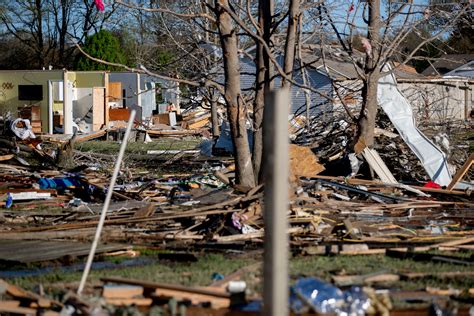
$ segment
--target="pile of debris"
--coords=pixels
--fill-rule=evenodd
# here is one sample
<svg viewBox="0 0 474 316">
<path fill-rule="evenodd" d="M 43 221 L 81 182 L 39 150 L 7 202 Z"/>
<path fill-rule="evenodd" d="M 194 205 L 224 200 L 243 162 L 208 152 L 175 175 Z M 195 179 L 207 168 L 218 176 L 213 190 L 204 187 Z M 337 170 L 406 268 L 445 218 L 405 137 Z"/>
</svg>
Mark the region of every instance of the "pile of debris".
<svg viewBox="0 0 474 316">
<path fill-rule="evenodd" d="M 455 252 L 472 250 L 474 241 L 471 188 L 459 189 L 455 186 L 462 180 L 470 181 L 474 155 L 468 156 L 465 139 L 447 140 L 453 150 L 448 158 L 458 172 L 446 189 L 430 182 L 424 167 L 388 120 L 382 117 L 378 120 L 376 148 L 363 148 L 358 156 L 347 151 L 354 127 L 347 120 L 332 118 L 331 123 L 314 121 L 311 130 L 305 130 L 305 122 L 294 122 L 303 129 L 294 131 L 294 144 L 290 146 L 291 181 L 290 202 L 288 213 L 290 248 L 294 255 L 383 255 L 396 258 L 449 263 L 470 266 L 473 258 L 459 258 L 437 253 L 441 250 Z M 27 264 L 55 260 L 63 262 L 87 255 L 90 242 L 94 237 L 105 197 L 114 155 L 86 154 L 73 150 L 78 143 L 101 138 L 124 141 L 121 127 L 66 138 L 60 135 L 42 135 L 37 138 L 26 125 L 17 126 L 30 136 L 23 139 L 18 133 L 5 135 L 1 138 L 0 191 L 3 196 L 0 215 L 0 262 Z M 113 201 L 108 209 L 101 243 L 96 253 L 101 255 L 119 252 L 130 252 L 137 246 L 176 251 L 210 250 L 217 251 L 262 249 L 264 236 L 263 185 L 250 188 L 236 184 L 234 163 L 231 158 L 205 158 L 206 166 L 187 170 L 187 174 L 158 174 L 149 169 L 135 169 L 131 166 L 125 167 L 113 189 Z M 228 308 L 242 303 L 242 291 L 233 291 L 232 286 L 242 289 L 240 285 L 225 283 L 232 289 L 219 288 L 191 289 L 172 285 L 104 277 L 104 283 L 115 283 L 121 286 L 104 285 L 101 296 L 106 305 L 125 306 L 132 304 L 149 308 L 166 305 L 170 312 L 183 305 L 169 300 L 174 298 L 198 309 L 210 305 L 216 308 Z M 3 282 L 0 312 L 34 314 L 39 310 L 57 314 L 67 305 L 87 315 L 96 307 L 71 294 L 64 302 L 48 301 Z M 207 133 L 202 131 L 209 123 L 209 115 L 196 112 L 185 115 L 161 115 L 154 118 L 153 127 L 136 128 L 135 139 L 146 140 L 151 137 L 180 137 Z M 345 305 L 343 297 L 357 297 L 362 306 L 371 291 L 342 292 L 334 286 L 309 280 L 310 286 L 322 286 L 336 294 Z M 369 278 L 374 284 L 374 275 L 352 276 L 334 276 L 333 283 L 339 287 L 363 283 Z M 431 277 L 427 271 L 423 274 L 385 274 L 376 276 L 375 280 Z M 312 311 L 323 312 L 299 296 L 295 298 L 295 312 Z M 200 167 L 204 162 L 196 150 L 188 159 L 188 163 Z M 373 296 L 372 300 L 381 303 L 378 310 L 389 309 L 383 298 Z M 177 162 L 169 156 L 165 156 L 167 166 Z M 177 155 L 181 152 L 164 151 L 157 154 Z M 438 143 L 445 144 L 445 139 L 441 135 Z M 181 122 L 180 128 L 171 122 Z"/>
</svg>

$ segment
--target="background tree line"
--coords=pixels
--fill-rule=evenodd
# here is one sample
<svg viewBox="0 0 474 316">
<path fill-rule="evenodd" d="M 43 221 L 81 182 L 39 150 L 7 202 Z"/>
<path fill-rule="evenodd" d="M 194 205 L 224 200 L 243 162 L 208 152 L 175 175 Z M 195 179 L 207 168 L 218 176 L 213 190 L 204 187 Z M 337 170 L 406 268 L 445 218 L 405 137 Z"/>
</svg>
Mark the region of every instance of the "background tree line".
<svg viewBox="0 0 474 316">
<path fill-rule="evenodd" d="M 201 25 L 201 32 L 197 32 L 194 28 L 189 29 L 189 23 L 164 13 L 131 10 L 127 10 L 113 2 L 102 12 L 96 11 L 93 0 L 20 0 L 0 5 L 0 69 L 38 69 L 49 67 L 75 69 L 78 64 L 78 52 L 73 43 L 85 44 L 86 38 L 92 36 L 102 30 L 110 32 L 108 38 L 115 37 L 120 47 L 106 45 L 101 48 L 104 52 L 96 57 L 112 57 L 118 49 L 118 57 L 106 60 L 123 62 L 130 66 L 141 64 L 151 64 L 151 69 L 159 69 L 163 71 L 184 72 L 195 64 L 188 58 L 190 50 L 194 52 L 200 47 L 209 42 L 209 38 L 213 36 L 212 32 L 204 32 L 204 28 L 212 25 Z M 429 65 L 427 58 L 435 58 L 445 53 L 474 53 L 474 22 L 472 12 L 467 12 L 455 24 L 451 31 L 443 37 L 423 46 L 409 64 L 421 71 Z M 436 25 L 422 24 L 412 31 L 400 47 L 400 54 L 409 52 L 433 31 Z M 187 6 L 200 1 L 154 1 L 149 2 L 149 8 L 166 7 L 171 10 L 184 11 Z M 94 63 L 82 64 L 81 69 L 96 69 L 101 68 Z M 355 39 L 355 47 L 362 50 L 361 45 Z M 442 19 L 438 19 L 437 24 L 443 24 Z M 173 41 L 169 41 L 172 34 Z"/>
</svg>

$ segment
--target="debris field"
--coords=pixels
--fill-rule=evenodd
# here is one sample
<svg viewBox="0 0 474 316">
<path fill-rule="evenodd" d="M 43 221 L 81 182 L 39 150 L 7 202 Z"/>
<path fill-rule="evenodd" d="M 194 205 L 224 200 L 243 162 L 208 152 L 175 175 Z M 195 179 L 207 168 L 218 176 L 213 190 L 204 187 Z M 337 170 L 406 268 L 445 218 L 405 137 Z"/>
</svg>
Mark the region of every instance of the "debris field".
<svg viewBox="0 0 474 316">
<path fill-rule="evenodd" d="M 176 257 L 211 252 L 261 253 L 264 241 L 263 206 L 264 184 L 251 188 L 235 184 L 235 165 L 231 155 L 203 156 L 202 144 L 213 141 L 209 133 L 210 115 L 200 116 L 192 113 L 183 117 L 182 128 L 171 128 L 160 123 L 151 128 L 135 127 L 132 139 L 123 139 L 123 128 L 112 128 L 66 138 L 62 135 L 42 135 L 24 140 L 7 132 L 1 137 L 0 188 L 2 197 L 0 216 L 0 262 L 5 266 L 57 263 L 67 265 L 86 258 L 95 235 L 116 155 L 100 152 L 101 143 L 127 142 L 146 145 L 166 141 L 177 146 L 158 150 L 144 150 L 140 153 L 128 152 L 112 194 L 96 256 L 137 256 L 140 249 L 155 249 Z M 339 312 L 357 308 L 369 314 L 394 315 L 416 315 L 416 308 L 394 306 L 390 301 L 394 299 L 409 301 L 414 298 L 423 303 L 418 315 L 427 314 L 427 306 L 444 310 L 439 301 L 455 304 L 459 315 L 467 312 L 465 303 L 473 301 L 474 288 L 426 288 L 409 291 L 387 286 L 400 281 L 435 278 L 452 279 L 474 279 L 474 272 L 468 270 L 474 263 L 474 227 L 472 184 L 463 190 L 457 187 L 458 182 L 471 183 L 473 155 L 469 153 L 469 123 L 460 123 L 456 126 L 458 138 L 451 138 L 449 160 L 456 172 L 452 185 L 442 187 L 430 181 L 423 167 L 387 120 L 380 119 L 377 131 L 377 146 L 371 149 L 365 148 L 355 157 L 349 157 L 343 146 L 352 131 L 344 123 L 312 125 L 312 130 L 294 130 L 293 143 L 290 147 L 290 195 L 288 236 L 292 256 L 370 256 L 385 256 L 402 261 L 407 260 L 455 265 L 466 269 L 441 273 L 384 271 L 368 274 L 334 274 L 328 284 L 316 279 L 299 279 L 291 289 L 290 305 L 295 313 L 318 312 Z M 245 297 L 245 282 L 240 280 L 245 268 L 204 287 L 194 287 L 112 276 L 104 271 L 99 302 L 67 292 L 60 301 L 40 292 L 26 291 L 5 278 L 0 284 L 0 314 L 53 315 L 93 314 L 98 305 L 103 309 L 133 306 L 142 312 L 197 315 L 239 315 L 245 311 L 258 311 L 260 296 Z M 338 308 L 324 310 L 322 302 L 307 302 L 305 294 L 308 286 L 319 286 L 342 302 Z M 178 147 L 185 137 L 192 137 L 201 146 L 185 149 Z M 83 151 L 79 148 L 88 142 L 97 144 L 98 150 Z M 64 314 L 69 307 L 75 312 Z M 436 128 L 429 133 L 437 134 Z"/>
</svg>

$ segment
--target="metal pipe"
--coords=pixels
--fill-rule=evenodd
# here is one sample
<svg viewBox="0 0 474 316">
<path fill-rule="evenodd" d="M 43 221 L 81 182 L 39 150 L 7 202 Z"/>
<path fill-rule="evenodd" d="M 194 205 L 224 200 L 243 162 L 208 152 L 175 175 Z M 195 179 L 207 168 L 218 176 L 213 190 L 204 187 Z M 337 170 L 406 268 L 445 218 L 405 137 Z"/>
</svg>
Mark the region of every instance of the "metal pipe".
<svg viewBox="0 0 474 316">
<path fill-rule="evenodd" d="M 269 100 L 265 107 L 264 130 L 264 155 L 266 162 L 264 170 L 265 174 L 264 213 L 265 234 L 264 273 L 264 310 L 263 315 L 289 315 L 288 302 L 288 236 L 287 232 L 288 224 L 288 192 L 289 168 L 288 121 L 290 98 L 288 89 L 281 89 L 269 93 L 265 99 Z"/>
<path fill-rule="evenodd" d="M 76 294 L 81 295 L 85 285 L 93 260 L 98 243 L 100 239 L 101 232 L 104 224 L 106 215 L 108 210 L 113 191 L 118 174 L 120 170 L 121 163 L 126 149 L 131 129 L 135 119 L 136 111 L 132 109 L 130 115 L 125 134 L 124 139 L 123 139 L 115 165 L 112 177 L 108 188 L 106 197 L 104 203 L 99 221 L 97 227 L 96 232 L 82 277 Z"/>
</svg>

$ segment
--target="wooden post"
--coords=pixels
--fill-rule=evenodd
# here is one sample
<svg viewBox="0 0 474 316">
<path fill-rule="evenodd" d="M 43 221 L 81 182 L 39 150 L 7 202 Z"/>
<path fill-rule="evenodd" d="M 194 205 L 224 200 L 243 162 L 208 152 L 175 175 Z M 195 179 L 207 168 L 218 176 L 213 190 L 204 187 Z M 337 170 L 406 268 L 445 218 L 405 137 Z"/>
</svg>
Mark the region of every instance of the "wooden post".
<svg viewBox="0 0 474 316">
<path fill-rule="evenodd" d="M 265 108 L 264 129 L 264 157 L 266 162 L 264 166 L 265 178 L 264 213 L 265 235 L 264 274 L 264 310 L 263 315 L 288 315 L 288 236 L 287 231 L 288 227 L 287 216 L 288 207 L 289 151 L 288 139 L 289 89 L 282 89 L 278 91 L 270 92 L 264 100 L 268 100 Z"/>
</svg>

